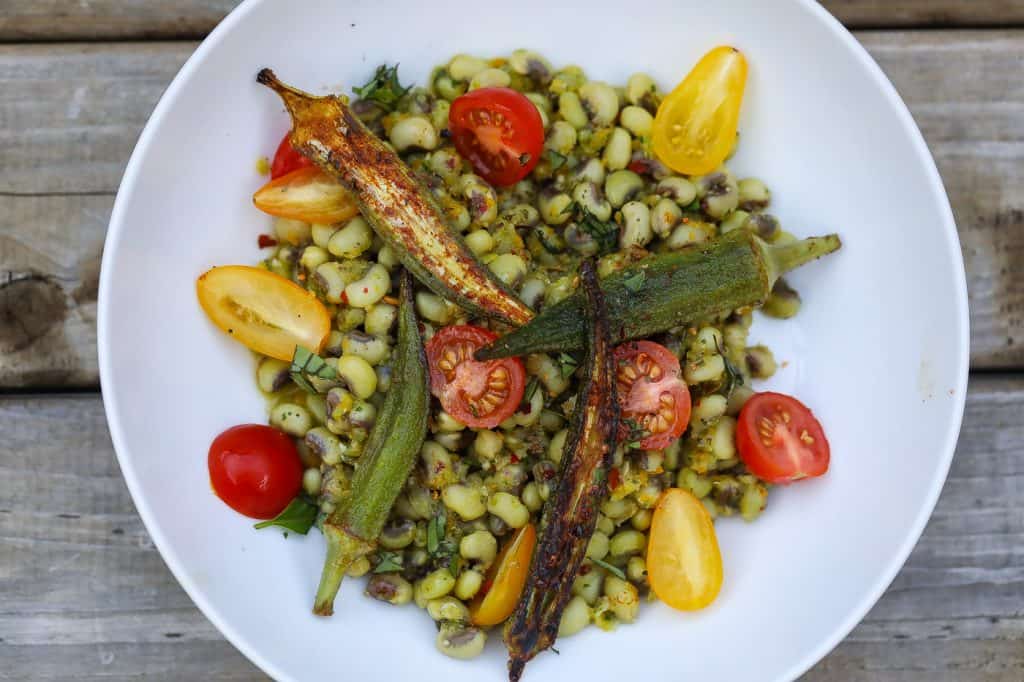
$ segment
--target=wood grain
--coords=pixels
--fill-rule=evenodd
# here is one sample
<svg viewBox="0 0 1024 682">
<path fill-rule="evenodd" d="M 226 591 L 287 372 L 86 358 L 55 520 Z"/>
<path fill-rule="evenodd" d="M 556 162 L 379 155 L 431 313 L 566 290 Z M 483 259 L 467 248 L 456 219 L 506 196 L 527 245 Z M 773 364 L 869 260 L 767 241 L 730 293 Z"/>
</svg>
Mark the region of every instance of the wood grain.
<svg viewBox="0 0 1024 682">
<path fill-rule="evenodd" d="M 165 567 L 136 514 L 113 455 L 98 396 L 0 397 L 0 528 L 0 679 L 66 679 L 72 669 L 76 680 L 130 680 L 145 675 L 158 679 L 252 680 L 260 676 L 198 612 Z M 985 376 L 971 381 L 964 427 L 949 480 L 924 536 L 884 597 L 842 645 L 808 674 L 807 680 L 826 682 L 855 680 L 932 681 L 1019 680 L 1024 673 L 1024 458 L 1024 378 Z"/>
<path fill-rule="evenodd" d="M 0 333 L 0 387 L 96 386 L 94 296 L 81 296 L 94 285 L 103 229 L 123 167 L 144 122 L 166 84 L 194 48 L 192 43 L 0 46 L 0 81 L 6 93 L 0 104 L 0 168 L 0 284 L 28 276 L 33 280 L 0 288 L 0 316 L 11 330 Z M 1024 81 L 1005 76 L 1024 71 L 1024 31 L 870 32 L 857 34 L 894 81 L 920 124 L 937 160 L 957 216 L 969 280 L 973 368 L 1012 368 L 1024 366 L 1024 115 Z M 50 325 L 23 302 L 37 302 L 41 311 L 65 307 L 63 322 Z M 28 337 L 34 342 L 13 351 Z M 34 297 L 21 297 L 28 286 Z"/>
<path fill-rule="evenodd" d="M 90 0 L 86 2 L 70 2 L 66 0 L 1 0 L 0 6 L 0 41 L 138 40 L 143 39 L 196 39 L 204 37 L 237 4 L 239 0 L 179 0 L 173 3 L 148 0 Z M 1024 2 L 1017 0 L 823 0 L 822 5 L 850 28 L 902 27 L 946 27 L 1010 26 L 1024 24 Z"/>
</svg>

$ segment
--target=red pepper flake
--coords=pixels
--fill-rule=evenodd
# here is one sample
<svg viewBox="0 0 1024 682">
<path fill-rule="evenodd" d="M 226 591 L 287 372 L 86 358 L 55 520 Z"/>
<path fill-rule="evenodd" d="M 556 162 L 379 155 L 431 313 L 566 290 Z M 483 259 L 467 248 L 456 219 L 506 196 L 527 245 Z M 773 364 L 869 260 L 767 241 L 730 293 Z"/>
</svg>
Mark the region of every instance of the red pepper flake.
<svg viewBox="0 0 1024 682">
<path fill-rule="evenodd" d="M 592 569 L 591 564 L 584 564 L 580 566 L 578 573 L 580 575 L 587 575 Z"/>
<path fill-rule="evenodd" d="M 364 287 L 363 289 L 363 293 L 365 294 L 368 293 L 368 287 Z"/>
<path fill-rule="evenodd" d="M 637 159 L 630 162 L 627 167 L 631 171 L 643 175 L 648 173 L 650 169 L 649 163 L 643 159 Z"/>
<path fill-rule="evenodd" d="M 613 490 L 619 487 L 622 484 L 620 470 L 616 467 L 610 470 L 608 477 L 608 481 L 609 489 Z"/>
<path fill-rule="evenodd" d="M 258 244 L 259 248 L 267 248 L 275 246 L 279 243 L 275 238 L 265 234 L 260 234 L 258 237 Z"/>
<path fill-rule="evenodd" d="M 510 455 L 510 461 L 513 465 L 517 463 L 521 460 L 513 453 L 511 454 Z"/>
</svg>

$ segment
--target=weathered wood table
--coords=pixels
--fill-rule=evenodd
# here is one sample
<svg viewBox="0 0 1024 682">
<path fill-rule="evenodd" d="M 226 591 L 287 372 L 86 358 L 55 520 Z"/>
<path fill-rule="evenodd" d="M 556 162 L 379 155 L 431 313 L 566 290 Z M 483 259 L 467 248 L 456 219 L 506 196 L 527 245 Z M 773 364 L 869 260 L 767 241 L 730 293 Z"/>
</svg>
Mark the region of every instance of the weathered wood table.
<svg viewBox="0 0 1024 682">
<path fill-rule="evenodd" d="M 98 270 L 106 224 L 123 166 L 156 100 L 197 42 L 235 4 L 234 0 L 0 0 L 0 679 L 255 679 L 263 677 L 203 617 L 169 574 L 135 512 L 114 457 L 98 392 L 95 323 Z M 902 572 L 876 607 L 842 644 L 806 676 L 812 680 L 1023 680 L 1024 667 L 1024 0 L 829 0 L 825 4 L 852 28 L 904 96 L 936 156 L 956 213 L 969 281 L 972 331 L 972 375 L 963 432 L 947 485 L 927 530 Z"/>
</svg>

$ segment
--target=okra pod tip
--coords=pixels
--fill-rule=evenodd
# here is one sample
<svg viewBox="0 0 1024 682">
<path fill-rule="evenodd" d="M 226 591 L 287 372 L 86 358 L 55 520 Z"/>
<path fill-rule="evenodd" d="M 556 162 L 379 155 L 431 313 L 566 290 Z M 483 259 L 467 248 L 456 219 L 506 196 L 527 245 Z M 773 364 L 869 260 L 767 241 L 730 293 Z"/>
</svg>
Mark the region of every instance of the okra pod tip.
<svg viewBox="0 0 1024 682">
<path fill-rule="evenodd" d="M 780 244 L 769 244 L 758 238 L 754 241 L 761 249 L 771 287 L 784 274 L 821 257 L 833 253 L 841 248 L 841 239 L 836 233 L 822 236 L 806 238 L 795 242 Z"/>
</svg>

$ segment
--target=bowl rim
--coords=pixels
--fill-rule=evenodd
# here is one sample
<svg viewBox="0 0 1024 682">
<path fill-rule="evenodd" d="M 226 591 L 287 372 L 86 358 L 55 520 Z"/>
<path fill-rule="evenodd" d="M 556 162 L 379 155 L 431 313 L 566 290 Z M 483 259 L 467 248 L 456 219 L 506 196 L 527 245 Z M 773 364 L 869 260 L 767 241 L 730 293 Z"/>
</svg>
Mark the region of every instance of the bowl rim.
<svg viewBox="0 0 1024 682">
<path fill-rule="evenodd" d="M 247 659 L 276 680 L 294 679 L 256 649 L 208 600 L 203 590 L 188 578 L 181 558 L 168 542 L 143 493 L 134 462 L 128 450 L 112 382 L 112 358 L 108 348 L 110 312 L 111 266 L 125 230 L 126 199 L 135 191 L 142 162 L 170 107 L 209 53 L 248 15 L 267 0 L 244 0 L 221 21 L 188 58 L 160 98 L 146 123 L 126 166 L 115 199 L 104 244 L 97 301 L 97 346 L 102 400 L 114 450 L 135 507 L 151 539 L 171 573 L 201 612 Z M 944 440 L 941 457 L 927 493 L 900 546 L 857 605 L 820 643 L 787 668 L 779 679 L 792 680 L 801 676 L 842 642 L 880 598 L 902 568 L 922 534 L 943 489 L 957 445 L 965 407 L 969 368 L 970 334 L 966 273 L 954 215 L 942 180 L 926 142 L 903 99 L 876 61 L 844 25 L 815 0 L 790 0 L 814 16 L 857 58 L 894 110 L 941 205 L 942 232 L 952 259 L 951 269 L 957 285 L 953 306 L 960 321 L 959 353 L 953 412 Z"/>
</svg>

